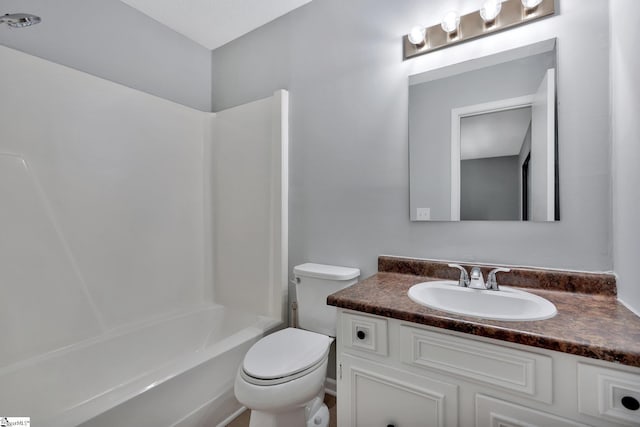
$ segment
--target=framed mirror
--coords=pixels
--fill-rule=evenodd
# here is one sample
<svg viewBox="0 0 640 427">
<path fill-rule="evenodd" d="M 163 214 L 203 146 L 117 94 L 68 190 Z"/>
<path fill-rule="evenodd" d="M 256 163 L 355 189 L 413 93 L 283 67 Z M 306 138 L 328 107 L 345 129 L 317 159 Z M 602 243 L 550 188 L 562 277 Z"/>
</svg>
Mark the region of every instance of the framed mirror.
<svg viewBox="0 0 640 427">
<path fill-rule="evenodd" d="M 444 68 L 409 76 L 410 219 L 416 221 L 507 220 L 516 221 L 559 221 L 556 98 L 556 60 L 555 39 Z"/>
</svg>

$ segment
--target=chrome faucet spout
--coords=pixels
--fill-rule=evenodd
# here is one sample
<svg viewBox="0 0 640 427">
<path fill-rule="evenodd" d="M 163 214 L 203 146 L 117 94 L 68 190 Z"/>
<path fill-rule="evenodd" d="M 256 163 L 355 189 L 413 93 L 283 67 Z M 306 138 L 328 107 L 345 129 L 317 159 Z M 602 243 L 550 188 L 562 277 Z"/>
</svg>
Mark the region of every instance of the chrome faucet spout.
<svg viewBox="0 0 640 427">
<path fill-rule="evenodd" d="M 459 269 L 460 271 L 460 276 L 458 286 L 464 287 L 468 287 L 470 282 L 468 273 L 467 272 L 465 268 L 457 264 L 452 263 L 447 265 L 450 267 Z"/>
</svg>

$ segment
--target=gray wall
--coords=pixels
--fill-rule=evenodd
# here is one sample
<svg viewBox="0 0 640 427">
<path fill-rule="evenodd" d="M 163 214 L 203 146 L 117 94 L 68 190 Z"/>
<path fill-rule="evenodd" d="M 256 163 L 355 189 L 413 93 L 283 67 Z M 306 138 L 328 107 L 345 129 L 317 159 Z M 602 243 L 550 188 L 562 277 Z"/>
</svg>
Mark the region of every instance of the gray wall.
<svg viewBox="0 0 640 427">
<path fill-rule="evenodd" d="M 640 192 L 638 188 L 640 181 L 640 122 L 637 117 L 640 110 L 640 57 L 637 52 L 640 41 L 640 31 L 637 20 L 640 15 L 640 3 L 636 0 L 616 0 L 611 2 L 612 37 L 611 41 L 612 79 L 612 97 L 613 113 L 612 117 L 613 143 L 614 222 L 614 265 L 618 278 L 619 298 L 640 315 L 640 282 L 638 278 L 638 262 L 640 258 Z"/>
<path fill-rule="evenodd" d="M 307 261 L 360 267 L 364 277 L 376 272 L 376 257 L 381 254 L 591 270 L 612 269 L 608 64 L 609 47 L 608 1 L 563 0 L 557 16 L 407 61 L 401 61 L 401 37 L 417 22 L 434 24 L 445 10 L 453 6 L 451 1 L 317 0 L 213 52 L 213 106 L 218 110 L 269 95 L 277 88 L 288 88 L 291 97 L 290 154 L 290 266 Z M 408 135 L 408 75 L 525 44 L 553 38 L 558 37 L 560 195 L 562 220 L 556 223 L 482 222 L 442 223 L 409 222 Z M 454 1 L 464 13 L 478 8 L 478 1 Z"/>
<path fill-rule="evenodd" d="M 461 160 L 460 169 L 461 190 L 460 215 L 461 220 L 520 220 L 520 207 L 521 201 L 519 183 L 519 156 L 504 156 L 498 157 L 465 160 Z"/>
<path fill-rule="evenodd" d="M 451 1 L 317 0 L 213 52 L 213 107 L 218 110 L 269 95 L 277 88 L 288 88 L 291 97 L 290 152 L 290 266 L 307 261 L 360 267 L 365 277 L 377 271 L 376 257 L 381 254 L 565 268 L 596 271 L 612 269 L 608 62 L 609 48 L 608 1 L 563 0 L 557 16 L 407 61 L 401 61 L 401 37 L 417 22 L 434 23 L 444 10 L 453 6 Z M 556 223 L 484 222 L 441 223 L 409 222 L 408 119 L 408 75 L 545 39 L 558 37 L 560 198 L 562 220 Z M 476 9 L 478 1 L 456 1 L 463 13 Z"/>
<path fill-rule="evenodd" d="M 58 63 L 204 111 L 211 111 L 211 51 L 203 47 L 162 25 L 145 15 L 117 0 L 3 0 L 1 13 L 27 12 L 42 16 L 43 22 L 33 27 L 17 30 L 9 29 L 6 25 L 0 26 L 0 44 Z"/>
<path fill-rule="evenodd" d="M 537 90 L 547 69 L 555 67 L 554 53 L 548 52 L 543 54 L 536 55 L 428 82 L 411 85 L 409 89 L 409 130 L 410 212 L 415 216 L 415 208 L 426 207 L 431 208 L 431 220 L 450 220 L 451 216 L 451 109 L 534 94 Z"/>
</svg>

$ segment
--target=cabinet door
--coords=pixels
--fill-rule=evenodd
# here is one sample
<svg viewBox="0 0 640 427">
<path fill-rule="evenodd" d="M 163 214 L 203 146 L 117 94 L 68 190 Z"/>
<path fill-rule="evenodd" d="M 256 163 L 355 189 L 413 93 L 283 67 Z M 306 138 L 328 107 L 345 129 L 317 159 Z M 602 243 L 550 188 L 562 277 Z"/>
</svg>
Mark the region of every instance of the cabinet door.
<svg viewBox="0 0 640 427">
<path fill-rule="evenodd" d="M 524 407 L 487 396 L 476 395 L 476 427 L 584 427 L 589 427 L 583 424 L 540 411 Z"/>
<path fill-rule="evenodd" d="M 340 361 L 342 374 L 338 381 L 338 392 L 341 397 L 338 402 L 338 421 L 339 426 L 385 427 L 389 426 L 400 427 L 444 427 L 457 426 L 457 402 L 458 386 L 407 373 L 356 357 L 343 354 Z"/>
</svg>

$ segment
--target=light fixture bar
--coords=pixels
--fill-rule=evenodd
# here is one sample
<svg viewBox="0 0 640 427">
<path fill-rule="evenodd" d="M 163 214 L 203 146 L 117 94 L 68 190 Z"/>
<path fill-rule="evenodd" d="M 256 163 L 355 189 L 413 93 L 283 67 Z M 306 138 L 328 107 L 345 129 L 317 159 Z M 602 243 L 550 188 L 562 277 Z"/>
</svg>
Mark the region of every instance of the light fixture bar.
<svg viewBox="0 0 640 427">
<path fill-rule="evenodd" d="M 534 8 L 528 9 L 524 7 L 521 0 L 507 0 L 502 3 L 502 8 L 495 20 L 489 23 L 484 22 L 478 11 L 473 12 L 460 17 L 460 24 L 457 32 L 452 35 L 445 32 L 441 27 L 440 23 L 426 28 L 426 43 L 419 45 L 411 43 L 406 34 L 403 38 L 403 59 L 405 60 L 454 45 L 524 24 L 555 14 L 555 0 L 544 0 Z"/>
</svg>

